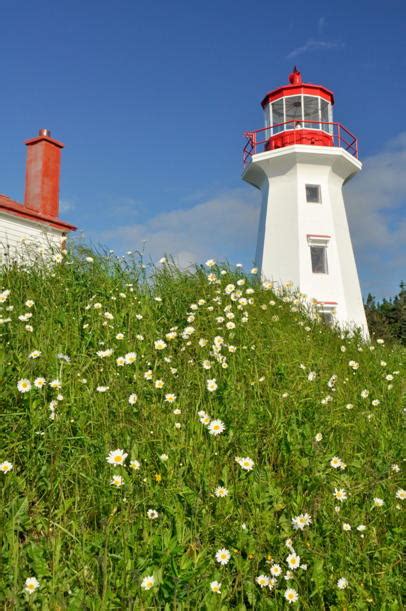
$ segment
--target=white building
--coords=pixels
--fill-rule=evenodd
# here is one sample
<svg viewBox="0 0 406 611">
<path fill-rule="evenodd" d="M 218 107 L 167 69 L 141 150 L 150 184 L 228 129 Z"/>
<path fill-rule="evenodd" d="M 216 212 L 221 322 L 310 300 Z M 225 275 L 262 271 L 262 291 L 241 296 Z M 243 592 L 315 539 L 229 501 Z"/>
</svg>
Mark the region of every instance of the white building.
<svg viewBox="0 0 406 611">
<path fill-rule="evenodd" d="M 16 262 L 20 263 L 35 259 L 36 255 L 46 255 L 50 252 L 55 253 L 62 249 L 68 233 L 77 228 L 59 219 L 59 185 L 61 154 L 63 144 L 52 138 L 49 130 L 40 130 L 38 137 L 27 141 L 27 160 L 24 204 L 15 201 L 4 195 L 0 195 L 0 265 Z"/>
<path fill-rule="evenodd" d="M 257 246 L 256 261 L 263 278 L 282 284 L 291 283 L 316 303 L 322 316 L 330 322 L 336 321 L 343 328 L 360 327 L 364 336 L 368 338 L 368 330 L 345 209 L 342 190 L 343 184 L 361 169 L 362 165 L 358 158 L 357 139 L 339 123 L 333 122 L 332 109 L 334 98 L 332 92 L 321 85 L 304 84 L 296 67 L 289 78 L 290 83 L 267 94 L 262 102 L 265 113 L 265 128 L 246 134 L 248 140 L 244 150 L 244 164 L 243 179 L 262 191 L 262 199 Z"/>
</svg>

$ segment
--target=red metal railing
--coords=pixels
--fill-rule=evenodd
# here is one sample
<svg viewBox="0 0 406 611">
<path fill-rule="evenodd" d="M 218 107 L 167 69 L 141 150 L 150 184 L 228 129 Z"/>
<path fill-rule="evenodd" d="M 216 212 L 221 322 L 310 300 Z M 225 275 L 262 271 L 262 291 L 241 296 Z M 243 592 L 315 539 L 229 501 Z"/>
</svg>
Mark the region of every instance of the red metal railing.
<svg viewBox="0 0 406 611">
<path fill-rule="evenodd" d="M 247 140 L 243 150 L 243 161 L 244 167 L 251 159 L 252 155 L 265 150 L 270 150 L 293 144 L 304 144 L 304 133 L 311 131 L 312 134 L 321 134 L 325 136 L 326 140 L 330 139 L 330 146 L 336 146 L 342 148 L 358 158 L 358 140 L 352 133 L 341 124 L 337 122 L 333 122 L 311 121 L 307 120 L 301 121 L 296 119 L 273 125 L 257 130 L 243 133 Z M 288 136 L 289 144 L 271 146 L 279 138 L 283 138 L 284 133 Z"/>
</svg>

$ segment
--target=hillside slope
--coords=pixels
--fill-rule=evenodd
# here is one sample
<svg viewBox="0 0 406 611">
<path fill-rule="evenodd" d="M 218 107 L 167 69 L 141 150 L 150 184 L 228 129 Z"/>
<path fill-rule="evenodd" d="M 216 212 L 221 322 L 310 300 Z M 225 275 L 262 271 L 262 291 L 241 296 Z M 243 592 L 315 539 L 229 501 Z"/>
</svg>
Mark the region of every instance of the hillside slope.
<svg viewBox="0 0 406 611">
<path fill-rule="evenodd" d="M 295 295 L 278 296 L 237 272 L 215 266 L 184 275 L 166 263 L 146 281 L 144 268 L 135 262 L 81 253 L 69 255 L 52 269 L 4 270 L 0 283 L 2 355 L 0 481 L 2 499 L 1 530 L 0 598 L 3 608 L 119 609 L 280 609 L 291 605 L 306 609 L 401 609 L 401 528 L 405 494 L 401 487 L 402 348 L 363 344 L 358 338 L 345 338 L 316 320 L 308 319 Z"/>
</svg>

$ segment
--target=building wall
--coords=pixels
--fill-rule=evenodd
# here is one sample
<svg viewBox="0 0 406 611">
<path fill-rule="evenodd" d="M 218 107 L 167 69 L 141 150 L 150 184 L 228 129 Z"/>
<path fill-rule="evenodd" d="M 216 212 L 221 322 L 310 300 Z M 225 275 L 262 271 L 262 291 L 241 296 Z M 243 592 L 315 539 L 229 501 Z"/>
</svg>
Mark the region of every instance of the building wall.
<svg viewBox="0 0 406 611">
<path fill-rule="evenodd" d="M 49 257 L 51 253 L 55 253 L 60 252 L 64 238 L 64 233 L 61 231 L 46 225 L 34 222 L 15 216 L 6 213 L 0 212 L 0 264 L 15 262 L 20 263 L 26 263 L 30 261 L 34 261 L 38 256 L 45 255 L 45 257 Z"/>
</svg>

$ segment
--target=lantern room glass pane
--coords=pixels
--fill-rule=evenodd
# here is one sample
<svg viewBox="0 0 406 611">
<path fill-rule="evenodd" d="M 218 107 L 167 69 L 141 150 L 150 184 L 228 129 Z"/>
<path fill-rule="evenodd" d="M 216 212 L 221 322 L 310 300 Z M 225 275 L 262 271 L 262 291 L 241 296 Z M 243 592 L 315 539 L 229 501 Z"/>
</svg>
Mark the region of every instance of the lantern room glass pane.
<svg viewBox="0 0 406 611">
<path fill-rule="evenodd" d="M 320 125 L 319 108 L 319 98 L 311 96 L 304 96 L 304 117 L 305 121 L 303 126 L 310 129 L 320 129 Z"/>
<path fill-rule="evenodd" d="M 272 123 L 274 126 L 280 124 L 284 122 L 284 117 L 283 98 L 272 103 Z M 284 130 L 284 126 L 273 127 L 273 134 L 279 133 Z"/>
<path fill-rule="evenodd" d="M 299 128 L 303 126 L 302 106 L 302 96 L 289 96 L 285 98 L 285 102 L 286 116 L 285 121 L 288 122 L 285 129 L 292 129 Z"/>
<path fill-rule="evenodd" d="M 326 100 L 322 99 L 320 100 L 321 104 L 321 121 L 325 123 L 331 122 L 330 115 L 330 105 Z M 322 125 L 321 128 L 331 134 L 332 132 L 332 125 Z"/>
</svg>

